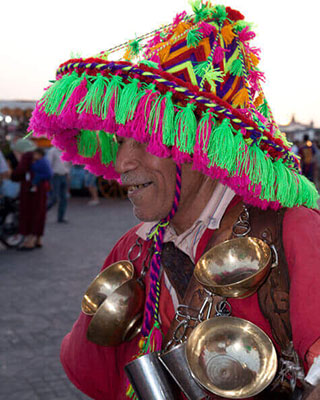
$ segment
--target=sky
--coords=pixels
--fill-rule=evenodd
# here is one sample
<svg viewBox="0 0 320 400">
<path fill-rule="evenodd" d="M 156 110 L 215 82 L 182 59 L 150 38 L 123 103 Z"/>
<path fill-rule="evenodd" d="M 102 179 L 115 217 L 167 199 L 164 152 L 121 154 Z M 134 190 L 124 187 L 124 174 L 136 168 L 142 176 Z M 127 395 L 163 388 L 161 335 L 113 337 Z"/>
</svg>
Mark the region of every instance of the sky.
<svg viewBox="0 0 320 400">
<path fill-rule="evenodd" d="M 86 0 L 12 0 L 2 2 L 0 32 L 0 100 L 36 100 L 41 97 L 43 90 L 55 76 L 55 71 L 59 65 L 77 53 L 84 57 L 88 57 L 155 29 L 172 21 L 175 14 L 184 10 L 190 13 L 191 8 L 187 0 L 138 0 L 134 1 Z M 290 0 L 221 0 L 213 3 L 229 6 L 242 12 L 248 22 L 254 22 L 254 30 L 257 35 L 253 42 L 254 46 L 262 49 L 260 68 L 266 75 L 266 82 L 263 88 L 276 120 L 280 124 L 288 124 L 294 113 L 296 121 L 309 124 L 312 120 L 316 127 L 320 127 L 320 80 L 318 74 L 320 69 L 319 28 L 319 15 L 320 7 L 317 0 L 294 1 Z"/>
</svg>

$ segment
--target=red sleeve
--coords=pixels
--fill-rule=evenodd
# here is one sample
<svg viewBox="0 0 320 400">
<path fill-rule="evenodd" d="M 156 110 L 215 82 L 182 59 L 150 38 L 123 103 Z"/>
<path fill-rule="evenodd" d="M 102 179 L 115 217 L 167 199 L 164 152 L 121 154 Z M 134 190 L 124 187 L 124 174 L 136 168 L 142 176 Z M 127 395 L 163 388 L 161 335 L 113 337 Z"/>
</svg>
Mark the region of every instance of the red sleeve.
<svg viewBox="0 0 320 400">
<path fill-rule="evenodd" d="M 68 377 L 75 386 L 90 397 L 96 400 L 117 400 L 125 398 L 125 388 L 126 382 L 123 369 L 125 363 L 129 361 L 138 348 L 137 343 L 138 338 L 117 347 L 107 347 L 99 346 L 87 340 L 86 335 L 87 329 L 92 317 L 81 313 L 78 319 L 75 323 L 70 333 L 63 339 L 60 356 L 62 364 Z M 115 262 L 122 259 L 127 259 L 128 250 L 136 240 L 137 236 L 135 234 L 136 226 L 120 239 L 107 258 L 102 269 Z"/>
<path fill-rule="evenodd" d="M 308 350 L 312 345 L 320 336 L 320 243 L 320 212 L 302 207 L 290 209 L 285 213 L 283 224 L 283 241 L 290 277 L 290 313 L 293 335 L 294 346 L 301 358 L 305 360 L 305 356 Z"/>
</svg>

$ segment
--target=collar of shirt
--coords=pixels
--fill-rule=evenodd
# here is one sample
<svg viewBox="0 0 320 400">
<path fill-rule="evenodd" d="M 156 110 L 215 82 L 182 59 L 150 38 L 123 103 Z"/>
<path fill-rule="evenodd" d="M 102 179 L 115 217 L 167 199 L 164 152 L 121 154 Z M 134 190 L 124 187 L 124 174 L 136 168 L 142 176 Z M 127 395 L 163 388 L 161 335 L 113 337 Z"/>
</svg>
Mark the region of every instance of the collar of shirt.
<svg viewBox="0 0 320 400">
<path fill-rule="evenodd" d="M 209 201 L 199 217 L 190 228 L 180 235 L 177 235 L 173 227 L 169 225 L 165 232 L 164 239 L 164 243 L 169 242 L 173 242 L 177 248 L 178 248 L 190 257 L 193 262 L 195 261 L 195 257 L 198 244 L 202 235 L 207 228 L 214 230 L 219 228 L 221 220 L 228 206 L 235 195 L 234 191 L 228 187 L 218 183 Z M 153 222 L 147 222 L 143 223 L 136 233 L 140 237 L 144 240 L 147 240 L 149 232 L 158 221 Z"/>
</svg>

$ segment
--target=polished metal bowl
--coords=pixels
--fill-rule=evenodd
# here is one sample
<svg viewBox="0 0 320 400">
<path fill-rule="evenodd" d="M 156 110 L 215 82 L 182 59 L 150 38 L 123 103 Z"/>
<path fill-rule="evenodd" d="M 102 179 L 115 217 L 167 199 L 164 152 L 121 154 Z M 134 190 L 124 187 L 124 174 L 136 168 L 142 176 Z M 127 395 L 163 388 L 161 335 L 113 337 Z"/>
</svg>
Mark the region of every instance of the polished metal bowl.
<svg viewBox="0 0 320 400">
<path fill-rule="evenodd" d="M 225 297 L 231 297 L 244 298 L 250 296 L 256 291 L 266 278 L 269 272 L 272 261 L 272 257 L 271 248 L 263 241 L 257 238 L 251 237 L 242 237 L 226 241 L 212 248 L 200 258 L 195 267 L 194 274 L 197 280 L 207 289 L 213 293 Z"/>
<path fill-rule="evenodd" d="M 134 277 L 135 272 L 134 267 L 131 262 L 123 260 L 110 265 L 99 274 L 96 277 L 91 283 L 86 292 L 82 300 L 81 308 L 83 312 L 87 315 L 94 315 L 100 306 L 106 298 L 123 284 Z"/>
<path fill-rule="evenodd" d="M 109 295 L 100 306 L 94 315 L 88 327 L 87 334 L 87 339 L 101 346 L 116 346 L 126 341 L 130 341 L 140 332 L 143 319 L 143 313 L 145 297 L 145 292 L 141 283 L 136 279 L 130 279 Z"/>
<path fill-rule="evenodd" d="M 270 339 L 259 327 L 248 321 L 233 317 L 215 317 L 198 325 L 192 332 L 187 341 L 186 352 L 187 361 L 193 377 L 200 385 L 210 392 L 224 398 L 237 399 L 249 398 L 256 395 L 266 388 L 273 380 L 277 370 L 277 358 L 275 349 Z"/>
</svg>

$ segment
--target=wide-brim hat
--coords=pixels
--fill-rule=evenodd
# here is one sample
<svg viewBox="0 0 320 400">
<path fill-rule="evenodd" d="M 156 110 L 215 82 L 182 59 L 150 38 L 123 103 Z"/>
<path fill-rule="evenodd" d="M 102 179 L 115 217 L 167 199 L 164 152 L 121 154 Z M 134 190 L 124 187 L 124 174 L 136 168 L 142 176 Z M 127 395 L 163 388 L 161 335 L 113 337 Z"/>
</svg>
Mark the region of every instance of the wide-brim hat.
<svg viewBox="0 0 320 400">
<path fill-rule="evenodd" d="M 11 149 L 18 152 L 23 153 L 34 151 L 37 147 L 35 143 L 32 140 L 26 139 L 21 138 L 11 145 Z"/>
<path fill-rule="evenodd" d="M 195 1 L 192 16 L 184 12 L 176 16 L 173 22 L 152 32 L 90 58 L 78 58 L 69 60 L 58 67 L 56 79 L 37 103 L 30 124 L 30 129 L 37 135 L 46 135 L 63 151 L 65 160 L 84 165 L 93 173 L 109 179 L 120 178 L 113 168 L 118 146 L 115 135 L 134 138 L 138 142 L 147 143 L 147 151 L 159 157 L 172 157 L 176 163 L 193 163 L 193 168 L 229 186 L 247 202 L 260 208 L 303 205 L 309 207 L 317 207 L 318 194 L 313 184 L 301 175 L 299 159 L 290 149 L 290 144 L 279 130 L 263 93 L 260 82 L 264 77 L 257 67 L 259 60 L 259 50 L 250 46 L 250 41 L 255 35 L 241 13 L 228 7 Z M 114 51 L 123 51 L 122 59 L 111 61 L 107 59 Z"/>
</svg>

